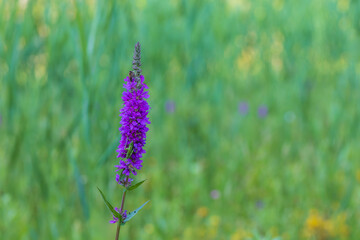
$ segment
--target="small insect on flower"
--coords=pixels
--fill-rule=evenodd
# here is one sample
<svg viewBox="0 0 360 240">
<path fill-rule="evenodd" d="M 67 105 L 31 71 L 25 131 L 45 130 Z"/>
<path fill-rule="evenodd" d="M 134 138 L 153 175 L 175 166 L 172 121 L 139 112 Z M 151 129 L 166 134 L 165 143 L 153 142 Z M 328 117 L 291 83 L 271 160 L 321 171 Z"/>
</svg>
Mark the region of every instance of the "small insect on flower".
<svg viewBox="0 0 360 240">
<path fill-rule="evenodd" d="M 134 175 L 136 175 L 136 171 L 134 166 L 130 163 L 129 163 L 128 167 L 131 172 L 135 172 Z"/>
<path fill-rule="evenodd" d="M 129 71 L 129 78 L 130 82 L 134 82 L 133 81 L 135 77 L 135 73 L 133 71 Z"/>
</svg>

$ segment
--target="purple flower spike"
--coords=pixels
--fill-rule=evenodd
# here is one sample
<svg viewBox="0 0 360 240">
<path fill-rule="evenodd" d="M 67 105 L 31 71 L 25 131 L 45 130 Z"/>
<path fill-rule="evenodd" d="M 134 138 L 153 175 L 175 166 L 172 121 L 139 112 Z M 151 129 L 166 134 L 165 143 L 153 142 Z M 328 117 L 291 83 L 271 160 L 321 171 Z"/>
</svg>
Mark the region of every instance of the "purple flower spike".
<svg viewBox="0 0 360 240">
<path fill-rule="evenodd" d="M 267 106 L 263 105 L 261 105 L 258 109 L 258 114 L 259 118 L 265 118 L 268 114 L 268 110 Z"/>
<path fill-rule="evenodd" d="M 247 102 L 240 102 L 238 106 L 239 113 L 244 116 L 247 115 L 249 110 L 249 106 Z"/>
<path fill-rule="evenodd" d="M 115 166 L 120 173 L 127 176 L 131 174 L 136 175 L 137 174 L 136 170 L 140 170 L 142 166 L 142 155 L 145 153 L 144 146 L 146 142 L 146 132 L 149 130 L 147 126 L 150 122 L 147 116 L 150 108 L 148 102 L 145 100 L 149 98 L 148 91 L 145 90 L 149 88 L 144 82 L 144 76 L 140 75 L 141 71 L 140 66 L 141 66 L 140 59 L 140 46 L 138 43 L 135 47 L 133 66 L 134 71 L 129 71 L 129 76 L 124 79 L 125 83 L 124 85 L 125 91 L 122 98 L 124 103 L 123 107 L 120 111 L 121 120 L 120 122 L 121 126 L 119 129 L 121 133 L 121 140 L 117 150 L 118 154 L 117 158 L 121 158 L 118 165 Z M 117 175 L 116 179 L 119 184 L 124 185 L 131 183 L 132 179 L 127 182 Z M 133 146 L 131 156 L 126 156 L 131 145 Z"/>
<path fill-rule="evenodd" d="M 175 111 L 175 102 L 170 100 L 168 101 L 166 101 L 165 105 L 165 109 L 167 113 L 174 113 Z"/>
<path fill-rule="evenodd" d="M 127 91 L 123 94 L 124 107 L 119 111 L 121 112 L 120 116 L 122 117 L 120 130 L 122 137 L 120 141 L 120 144 L 117 150 L 118 154 L 117 158 L 123 158 L 118 166 L 119 169 L 123 169 L 122 173 L 128 176 L 130 172 L 136 175 L 136 169 L 140 170 L 142 166 L 141 156 L 146 152 L 143 148 L 146 141 L 146 132 L 149 130 L 146 125 L 150 123 L 150 122 L 147 116 L 150 108 L 146 100 L 149 96 L 147 91 L 144 90 L 148 88 L 144 81 L 144 77 L 140 75 L 140 80 L 139 84 L 129 77 L 125 78 L 126 83 L 124 87 Z M 132 141 L 134 143 L 133 152 L 129 159 L 125 159 L 127 154 L 127 149 Z"/>
</svg>

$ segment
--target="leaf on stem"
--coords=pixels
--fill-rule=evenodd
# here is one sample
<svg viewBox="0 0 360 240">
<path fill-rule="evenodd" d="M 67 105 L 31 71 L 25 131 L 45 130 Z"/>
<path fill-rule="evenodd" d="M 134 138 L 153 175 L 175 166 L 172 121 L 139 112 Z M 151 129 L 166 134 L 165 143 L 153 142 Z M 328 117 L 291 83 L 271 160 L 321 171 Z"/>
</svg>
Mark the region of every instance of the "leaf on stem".
<svg viewBox="0 0 360 240">
<path fill-rule="evenodd" d="M 125 224 L 127 222 L 138 213 L 140 209 L 144 207 L 150 200 L 149 200 L 146 202 L 138 208 L 137 209 L 133 211 L 128 214 L 127 215 L 126 219 L 124 219 L 122 223 Z"/>
<path fill-rule="evenodd" d="M 97 187 L 105 203 L 108 208 L 112 213 L 115 217 L 121 219 L 121 216 L 113 207 L 106 199 L 104 195 L 101 190 Z"/>
<path fill-rule="evenodd" d="M 131 191 L 137 188 L 143 183 L 147 180 L 146 179 L 144 180 L 139 182 L 127 188 L 128 191 Z"/>
</svg>

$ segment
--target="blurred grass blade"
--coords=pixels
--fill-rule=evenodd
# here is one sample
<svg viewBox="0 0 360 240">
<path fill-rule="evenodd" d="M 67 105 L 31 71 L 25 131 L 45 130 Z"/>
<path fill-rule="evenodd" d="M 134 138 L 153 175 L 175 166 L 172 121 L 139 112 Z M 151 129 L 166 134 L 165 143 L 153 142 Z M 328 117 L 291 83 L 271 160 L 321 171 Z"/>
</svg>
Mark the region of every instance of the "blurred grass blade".
<svg viewBox="0 0 360 240">
<path fill-rule="evenodd" d="M 113 144 L 110 145 L 102 155 L 99 160 L 97 165 L 100 166 L 106 163 L 107 160 L 109 159 L 110 155 L 114 153 L 116 149 L 117 146 L 119 145 L 120 137 L 114 141 Z"/>
<path fill-rule="evenodd" d="M 71 153 L 70 155 L 71 163 L 73 166 L 73 171 L 80 200 L 83 213 L 85 217 L 85 219 L 89 219 L 89 214 L 90 216 L 89 209 L 89 208 L 86 197 L 85 188 L 81 175 L 76 163 L 74 156 Z"/>
</svg>

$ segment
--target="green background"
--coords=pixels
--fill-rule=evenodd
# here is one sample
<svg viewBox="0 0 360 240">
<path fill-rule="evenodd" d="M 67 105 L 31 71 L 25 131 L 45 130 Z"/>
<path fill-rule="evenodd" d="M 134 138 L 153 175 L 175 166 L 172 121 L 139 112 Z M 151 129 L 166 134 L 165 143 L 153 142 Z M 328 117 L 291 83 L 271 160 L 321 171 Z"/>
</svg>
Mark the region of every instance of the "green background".
<svg viewBox="0 0 360 240">
<path fill-rule="evenodd" d="M 138 40 L 142 46 L 143 73 L 150 92 L 150 121 L 144 165 L 135 180 L 148 179 L 141 187 L 127 195 L 125 209 L 132 210 L 150 200 L 137 216 L 121 229 L 121 239 L 318 239 L 357 239 L 360 235 L 360 150 L 359 146 L 360 98 L 360 2 L 352 0 L 306 0 L 298 1 L 266 0 L 258 1 L 242 0 L 216 1 L 178 0 L 90 1 L 0 0 L 0 235 L 2 239 L 114 239 L 116 226 L 108 223 L 111 217 L 96 187 L 100 187 L 111 203 L 119 207 L 122 191 L 115 181 L 116 148 L 119 137 L 119 110 L 122 105 L 123 80 L 131 69 L 133 47 Z M 248 114 L 241 114 L 238 107 L 241 102 L 248 104 Z M 259 118 L 258 109 L 261 105 L 268 108 L 267 116 Z M 174 104 L 174 111 L 165 110 L 168 104 Z"/>
</svg>

